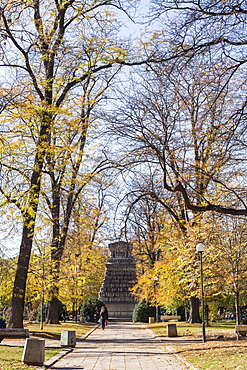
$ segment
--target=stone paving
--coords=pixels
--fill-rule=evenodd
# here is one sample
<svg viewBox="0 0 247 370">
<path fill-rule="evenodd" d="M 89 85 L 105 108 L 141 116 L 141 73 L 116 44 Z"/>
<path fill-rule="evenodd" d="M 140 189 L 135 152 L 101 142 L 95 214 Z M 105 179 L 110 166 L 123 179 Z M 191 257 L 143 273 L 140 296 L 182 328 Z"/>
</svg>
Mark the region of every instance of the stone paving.
<svg viewBox="0 0 247 370">
<path fill-rule="evenodd" d="M 61 370 L 65 369 L 76 370 L 184 370 L 190 368 L 171 353 L 164 342 L 156 339 L 143 325 L 126 322 L 118 323 L 116 322 L 110 322 L 107 328 L 103 330 L 99 327 L 88 336 L 86 340 L 78 341 L 74 350 L 62 358 L 53 365 L 51 369 Z"/>
</svg>

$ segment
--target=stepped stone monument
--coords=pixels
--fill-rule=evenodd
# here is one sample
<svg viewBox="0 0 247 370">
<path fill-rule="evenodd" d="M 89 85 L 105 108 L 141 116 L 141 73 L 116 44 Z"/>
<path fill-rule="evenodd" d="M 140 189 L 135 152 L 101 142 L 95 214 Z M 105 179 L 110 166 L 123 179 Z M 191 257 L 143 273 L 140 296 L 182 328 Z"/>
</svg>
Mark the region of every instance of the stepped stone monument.
<svg viewBox="0 0 247 370">
<path fill-rule="evenodd" d="M 135 285 L 136 281 L 136 267 L 131 253 L 132 251 L 132 244 L 121 241 L 120 242 L 112 243 L 108 245 L 110 253 L 110 256 L 106 265 L 106 270 L 103 282 L 99 295 L 99 299 L 103 301 L 106 304 L 110 318 L 124 318 L 131 319 L 136 300 L 130 293 L 129 289 Z"/>
</svg>

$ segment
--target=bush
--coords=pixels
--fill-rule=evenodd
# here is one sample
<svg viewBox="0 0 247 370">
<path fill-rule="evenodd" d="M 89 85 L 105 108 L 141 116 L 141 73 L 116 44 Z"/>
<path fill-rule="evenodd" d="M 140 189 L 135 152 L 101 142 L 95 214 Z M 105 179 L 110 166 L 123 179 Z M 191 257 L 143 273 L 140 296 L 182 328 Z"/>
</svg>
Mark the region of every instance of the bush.
<svg viewBox="0 0 247 370">
<path fill-rule="evenodd" d="M 87 307 L 91 308 L 90 309 L 90 321 L 93 322 L 97 321 L 95 317 L 94 316 L 97 308 L 99 314 L 102 305 L 103 306 L 105 306 L 105 303 L 102 301 L 96 298 L 91 298 L 93 299 L 90 299 L 83 304 L 81 308 L 80 313 L 81 316 L 85 316 L 84 312 Z"/>
<path fill-rule="evenodd" d="M 145 322 L 147 323 L 149 319 L 149 317 L 155 317 L 155 307 L 151 306 L 147 303 L 145 299 L 135 305 L 133 312 L 132 319 L 133 322 Z"/>
</svg>

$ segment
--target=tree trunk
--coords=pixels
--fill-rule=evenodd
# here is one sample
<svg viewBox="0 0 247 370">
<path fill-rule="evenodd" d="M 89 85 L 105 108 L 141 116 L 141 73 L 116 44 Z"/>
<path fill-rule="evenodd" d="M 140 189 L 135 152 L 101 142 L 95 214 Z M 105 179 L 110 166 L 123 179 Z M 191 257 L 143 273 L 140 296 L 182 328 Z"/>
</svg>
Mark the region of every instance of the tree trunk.
<svg viewBox="0 0 247 370">
<path fill-rule="evenodd" d="M 240 315 L 241 317 L 240 309 L 240 305 L 239 301 L 240 303 L 239 291 L 236 291 L 235 294 L 235 303 L 236 319 L 236 324 L 239 325 L 240 323 Z"/>
<path fill-rule="evenodd" d="M 68 226 L 72 210 L 71 205 L 71 194 L 68 198 L 67 203 L 67 209 L 65 218 L 63 222 L 62 231 L 60 224 L 60 204 L 61 206 L 60 190 L 59 186 L 55 182 L 52 185 L 52 210 L 51 208 L 53 228 L 52 238 L 51 259 L 54 263 L 53 272 L 53 286 L 51 292 L 52 299 L 50 303 L 47 321 L 50 324 L 55 324 L 59 323 L 58 301 L 59 285 L 58 287 L 60 265 L 63 254 L 67 236 Z"/>
<path fill-rule="evenodd" d="M 190 298 L 190 313 L 188 321 L 190 323 L 201 323 L 201 321 L 199 313 L 199 298 L 193 296 L 193 297 Z"/>
<path fill-rule="evenodd" d="M 59 317 L 58 306 L 58 302 L 59 302 L 57 297 L 53 297 L 51 301 L 49 303 L 49 307 L 48 314 L 47 318 L 46 323 L 51 324 L 59 324 Z"/>
<path fill-rule="evenodd" d="M 205 304 L 205 325 L 206 327 L 210 326 L 209 321 L 209 308 L 208 304 Z"/>
<path fill-rule="evenodd" d="M 28 191 L 28 202 L 26 206 L 26 212 L 22 211 L 23 221 L 22 239 L 21 242 L 20 249 L 12 296 L 12 302 L 10 319 L 8 325 L 10 327 L 23 328 L 23 316 L 25 299 L 27 275 L 32 248 L 32 244 L 34 236 L 35 223 L 38 207 L 40 190 L 42 169 L 43 167 L 45 155 L 45 148 L 49 141 L 49 119 L 47 119 L 48 115 L 44 114 L 44 124 L 41 125 L 33 168 L 32 175 L 30 181 L 30 187 Z"/>
<path fill-rule="evenodd" d="M 19 256 L 18 261 L 14 284 L 12 298 L 12 303 L 11 308 L 10 319 L 8 323 L 8 327 L 17 328 L 23 328 L 23 316 L 25 299 L 26 285 L 27 275 L 32 246 L 32 237 L 29 235 L 33 235 L 33 230 L 30 230 L 30 228 L 24 225 L 23 230 Z"/>
<path fill-rule="evenodd" d="M 59 322 L 58 301 L 59 303 L 58 296 L 59 291 L 58 282 L 59 277 L 58 274 L 60 263 L 56 262 L 55 266 L 53 266 L 53 279 L 52 286 L 49 292 L 49 296 L 51 297 L 49 301 L 49 305 L 46 323 L 53 324 L 58 324 Z"/>
</svg>

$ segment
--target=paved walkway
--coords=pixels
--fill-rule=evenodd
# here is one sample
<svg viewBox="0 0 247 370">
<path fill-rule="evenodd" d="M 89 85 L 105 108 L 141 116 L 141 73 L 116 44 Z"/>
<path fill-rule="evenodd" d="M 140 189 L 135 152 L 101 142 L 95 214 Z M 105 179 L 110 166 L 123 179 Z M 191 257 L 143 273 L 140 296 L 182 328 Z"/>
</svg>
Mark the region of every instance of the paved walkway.
<svg viewBox="0 0 247 370">
<path fill-rule="evenodd" d="M 103 331 L 100 327 L 93 331 L 86 340 L 78 341 L 74 350 L 62 358 L 51 367 L 51 369 L 61 370 L 65 369 L 76 370 L 184 370 L 189 368 L 177 359 L 174 355 L 172 355 L 164 342 L 157 339 L 147 330 L 141 325 L 128 322 L 117 323 L 113 322 Z"/>
</svg>

